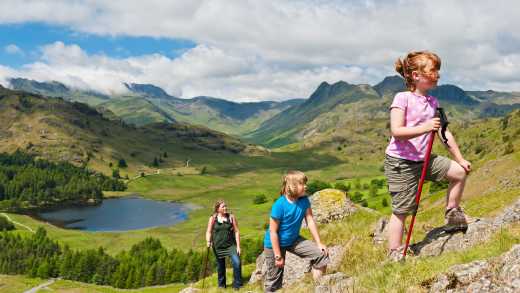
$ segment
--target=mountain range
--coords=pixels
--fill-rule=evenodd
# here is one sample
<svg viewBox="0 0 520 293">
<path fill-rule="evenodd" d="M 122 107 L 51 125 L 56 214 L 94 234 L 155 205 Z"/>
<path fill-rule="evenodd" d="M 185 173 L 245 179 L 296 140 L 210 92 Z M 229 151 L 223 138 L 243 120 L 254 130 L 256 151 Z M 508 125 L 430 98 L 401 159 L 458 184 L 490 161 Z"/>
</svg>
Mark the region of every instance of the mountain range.
<svg viewBox="0 0 520 293">
<path fill-rule="evenodd" d="M 202 96 L 186 99 L 171 96 L 161 88 L 151 84 L 124 83 L 129 93 L 109 96 L 94 92 L 72 89 L 58 82 L 40 82 L 18 78 L 10 79 L 10 88 L 55 97 L 62 97 L 67 100 L 83 102 L 96 107 L 101 113 L 113 114 L 127 123 L 139 126 L 160 122 L 170 123 L 176 121 L 205 126 L 218 131 L 237 136 L 249 142 L 273 148 L 288 146 L 295 143 L 300 147 L 315 147 L 325 145 L 333 145 L 342 149 L 347 147 L 345 143 L 333 143 L 348 140 L 344 137 L 356 137 L 355 133 L 363 132 L 365 127 L 372 128 L 376 126 L 385 128 L 388 114 L 387 109 L 395 93 L 406 90 L 404 80 L 398 76 L 388 76 L 374 86 L 366 84 L 351 84 L 342 80 L 331 84 L 323 81 L 307 99 L 294 99 L 281 102 L 266 101 L 262 102 L 238 103 L 218 98 Z M 449 117 L 466 121 L 478 118 L 502 116 L 520 107 L 520 92 L 474 91 L 466 91 L 456 85 L 444 84 L 429 92 L 439 99 L 441 105 L 447 110 Z M 363 135 L 359 136 L 363 142 Z"/>
</svg>

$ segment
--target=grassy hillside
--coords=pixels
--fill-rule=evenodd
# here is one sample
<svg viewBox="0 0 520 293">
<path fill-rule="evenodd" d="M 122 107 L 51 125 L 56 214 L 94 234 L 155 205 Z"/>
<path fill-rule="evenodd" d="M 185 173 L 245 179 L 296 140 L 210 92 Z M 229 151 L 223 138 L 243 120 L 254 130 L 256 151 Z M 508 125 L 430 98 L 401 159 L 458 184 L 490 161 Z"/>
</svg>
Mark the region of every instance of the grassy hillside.
<svg viewBox="0 0 520 293">
<path fill-rule="evenodd" d="M 47 82 L 41 82 L 20 78 L 11 78 L 9 81 L 11 87 L 16 90 L 20 90 L 45 96 L 54 97 L 61 97 L 70 101 L 82 102 L 91 105 L 96 105 L 104 102 L 110 99 L 110 97 L 106 95 L 97 92 L 85 90 L 72 89 L 57 81 Z"/>
<path fill-rule="evenodd" d="M 144 127 L 135 127 L 117 120 L 110 120 L 92 108 L 84 104 L 67 102 L 58 98 L 48 98 L 23 92 L 9 90 L 2 88 L 0 92 L 0 151 L 12 152 L 18 148 L 56 161 L 68 161 L 78 164 L 84 164 L 110 175 L 120 159 L 124 159 L 129 166 L 120 170 L 122 175 L 134 176 L 143 172 L 151 172 L 158 167 L 152 165 L 154 158 L 158 159 L 162 168 L 172 168 L 184 166 L 189 159 L 192 167 L 200 168 L 207 166 L 211 171 L 220 168 L 232 169 L 234 158 L 243 157 L 245 161 L 252 154 L 265 152 L 264 150 L 243 143 L 237 139 L 206 128 L 182 123 L 166 124 L 151 124 Z"/>
<path fill-rule="evenodd" d="M 281 102 L 266 101 L 260 102 L 238 103 L 216 98 L 202 96 L 189 99 L 181 99 L 167 94 L 162 88 L 149 84 L 125 84 L 129 92 L 128 94 L 110 96 L 91 91 L 70 88 L 58 82 L 41 82 L 20 78 L 12 78 L 9 85 L 14 89 L 54 97 L 61 97 L 67 100 L 81 102 L 104 109 L 108 109 L 126 122 L 138 126 L 156 123 L 177 121 L 197 125 L 207 126 L 215 130 L 237 135 L 252 131 L 258 127 L 261 123 L 289 107 L 302 103 L 302 99 L 294 99 Z"/>
<path fill-rule="evenodd" d="M 89 166 L 109 171 L 108 162 L 117 163 L 116 156 L 123 153 L 130 166 L 122 172 L 138 173 L 140 165 L 150 171 L 158 169 L 145 166 L 154 157 L 161 157 L 160 173 L 129 181 L 129 190 L 150 198 L 165 200 L 177 200 L 196 205 L 188 220 L 176 226 L 141 230 L 130 233 L 88 233 L 57 228 L 25 216 L 10 214 L 11 218 L 32 228 L 44 226 L 51 238 L 78 248 L 95 248 L 100 245 L 107 247 L 109 253 L 116 253 L 149 236 L 160 239 L 166 247 L 202 247 L 204 228 L 214 200 L 223 197 L 239 220 L 244 237 L 253 238 L 263 234 L 271 202 L 279 187 L 281 174 L 288 169 L 302 169 L 312 180 L 317 179 L 332 183 L 355 183 L 358 177 L 361 185 L 382 177 L 381 164 L 388 138 L 387 111 L 390 97 L 377 95 L 367 100 L 354 98 L 346 103 L 339 103 L 308 121 L 298 134 L 300 140 L 269 153 L 245 144 L 219 133 L 180 124 L 167 125 L 163 124 L 136 128 L 109 120 L 98 114 L 86 116 L 69 103 L 62 105 L 63 101 L 38 97 L 9 91 L 0 99 L 2 123 L 1 133 L 4 144 L 15 143 L 50 157 L 56 145 L 41 138 L 30 147 L 27 139 L 37 128 L 36 134 L 40 133 L 40 125 L 62 135 L 58 138 L 66 142 L 75 141 L 86 148 L 97 135 L 104 141 L 95 156 L 88 161 Z M 364 210 L 340 222 L 321 226 L 320 230 L 327 244 L 350 244 L 339 270 L 356 278 L 356 288 L 361 292 L 386 292 L 425 291 L 424 283 L 453 264 L 488 258 L 501 254 L 520 241 L 520 227 L 515 225 L 499 232 L 489 241 L 462 252 L 450 252 L 437 257 L 414 259 L 404 265 L 385 263 L 385 247 L 372 245 L 369 235 L 378 219 L 389 214 L 389 209 L 379 204 L 385 193 L 380 189 L 381 194 L 368 204 L 378 211 Z M 451 127 L 466 158 L 473 162 L 474 169 L 467 182 L 463 203 L 469 214 L 480 217 L 494 216 L 520 197 L 520 111 L 514 111 L 503 117 L 479 119 L 463 119 L 454 112 L 460 106 L 454 105 L 448 113 L 452 122 Z M 412 242 L 420 241 L 431 228 L 442 225 L 445 191 L 434 191 L 427 185 L 422 201 Z M 60 281 L 50 286 L 55 290 L 75 292 L 118 292 L 110 288 L 65 281 Z M 1 276 L 0 280 L 8 288 L 26 288 L 37 281 L 25 278 Z M 312 290 L 311 281 L 309 276 L 297 285 L 287 288 L 284 292 L 308 292 Z M 169 287 L 141 289 L 137 292 L 178 291 L 184 285 L 173 285 Z M 252 199 L 262 193 L 269 199 L 267 203 L 256 205 Z M 212 286 L 210 292 L 218 292 L 214 274 L 206 282 L 205 286 Z M 262 291 L 260 285 L 247 285 L 242 291 Z M 28 234 L 32 233 L 17 224 L 18 230 L 10 233 Z M 113 159 L 100 161 L 97 156 L 113 154 Z M 437 141 L 434 152 L 447 154 Z M 189 168 L 181 168 L 187 157 L 192 159 Z M 207 175 L 198 174 L 202 166 L 207 166 Z M 110 135 L 101 135 L 101 131 L 92 125 L 100 126 Z M 47 124 L 50 118 L 59 120 L 53 124 Z M 368 192 L 362 188 L 360 192 L 367 198 Z M 244 276 L 253 269 L 246 266 Z M 334 100 L 335 95 L 323 95 Z M 61 113 L 57 118 L 49 113 Z M 263 156 L 251 156 L 251 151 Z M 52 111 L 52 105 L 61 111 Z M 166 150 L 168 157 L 160 156 Z M 79 122 L 71 118 L 80 116 Z M 3 139 L 10 134 L 11 140 Z M 282 133 L 280 139 L 288 138 Z M 225 146 L 222 150 L 215 146 Z"/>
<path fill-rule="evenodd" d="M 366 85 L 353 85 L 343 82 L 339 82 L 334 84 L 322 83 L 305 103 L 289 108 L 263 123 L 258 129 L 245 135 L 245 138 L 255 143 L 286 150 L 307 148 L 325 150 L 341 157 L 349 156 L 370 155 L 378 151 L 383 139 L 388 139 L 388 109 L 396 92 L 405 90 L 403 79 L 397 76 L 392 76 L 385 79 L 373 87 Z M 466 92 L 462 89 L 453 85 L 440 85 L 429 93 L 437 97 L 451 120 L 465 121 L 469 123 L 476 119 L 488 117 L 501 117 L 514 110 L 520 108 L 520 104 L 514 104 L 514 93 L 496 93 L 492 95 L 488 95 L 486 99 L 478 98 L 480 92 Z M 512 104 L 505 104 L 506 100 Z"/>
<path fill-rule="evenodd" d="M 379 99 L 377 92 L 367 85 L 352 85 L 345 82 L 340 82 L 330 85 L 324 81 L 318 88 L 303 104 L 292 107 L 287 110 L 280 113 L 265 122 L 256 130 L 245 136 L 252 141 L 273 147 L 277 147 L 289 144 L 300 140 L 302 130 L 312 121 L 321 115 L 325 115 L 339 106 L 343 104 L 349 104 L 362 100 L 368 100 Z"/>
</svg>

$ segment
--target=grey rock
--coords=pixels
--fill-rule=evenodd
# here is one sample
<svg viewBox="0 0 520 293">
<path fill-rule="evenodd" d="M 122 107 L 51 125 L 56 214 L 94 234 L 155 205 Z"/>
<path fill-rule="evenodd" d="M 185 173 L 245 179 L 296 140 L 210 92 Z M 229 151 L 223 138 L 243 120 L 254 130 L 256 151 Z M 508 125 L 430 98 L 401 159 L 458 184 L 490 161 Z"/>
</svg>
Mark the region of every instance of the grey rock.
<svg viewBox="0 0 520 293">
<path fill-rule="evenodd" d="M 352 201 L 347 196 L 345 192 L 335 189 L 325 189 L 314 193 L 313 195 L 309 197 L 313 211 L 314 218 L 317 222 L 322 224 L 340 220 L 354 213 L 358 209 Z"/>
<path fill-rule="evenodd" d="M 334 293 L 353 292 L 354 286 L 354 279 L 338 271 L 337 273 L 326 275 L 320 279 L 318 284 L 315 288 L 315 293 Z"/>
<path fill-rule="evenodd" d="M 295 255 L 287 251 L 285 261 L 283 285 L 284 286 L 292 284 L 303 278 L 305 274 L 311 271 L 310 262 Z M 338 246 L 329 247 L 329 254 L 330 262 L 328 266 L 328 270 L 334 270 L 338 268 L 342 260 L 345 253 L 345 246 L 336 245 Z M 262 281 L 267 271 L 265 260 L 263 252 L 256 260 L 256 269 L 252 274 L 249 283 L 255 283 L 259 281 Z"/>
<path fill-rule="evenodd" d="M 370 236 L 371 236 L 374 244 L 377 245 L 382 244 L 387 240 L 388 228 L 388 219 L 386 218 L 382 218 L 380 219 L 379 219 L 375 226 L 374 231 Z"/>
<path fill-rule="evenodd" d="M 485 261 L 474 261 L 468 264 L 456 265 L 452 267 L 445 273 L 438 275 L 433 283 L 429 288 L 431 292 L 520 292 L 520 245 L 515 245 L 511 250 L 499 257 Z"/>
<path fill-rule="evenodd" d="M 503 227 L 510 224 L 520 222 L 520 199 L 514 204 L 506 209 L 499 215 L 493 219 L 483 219 L 475 223 L 471 223 L 465 233 L 446 233 L 443 227 L 436 228 L 430 231 L 423 240 L 410 246 L 415 255 L 424 256 L 436 256 L 448 251 L 458 251 L 466 249 L 487 240 L 496 232 Z"/>
</svg>

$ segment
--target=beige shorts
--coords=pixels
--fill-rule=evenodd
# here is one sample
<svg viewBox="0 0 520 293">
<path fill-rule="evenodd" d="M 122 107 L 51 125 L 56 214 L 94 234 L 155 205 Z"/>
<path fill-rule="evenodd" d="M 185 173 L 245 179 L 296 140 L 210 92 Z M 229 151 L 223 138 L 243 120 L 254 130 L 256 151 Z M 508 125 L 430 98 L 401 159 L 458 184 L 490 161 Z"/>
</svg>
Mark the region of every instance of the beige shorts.
<svg viewBox="0 0 520 293">
<path fill-rule="evenodd" d="M 300 237 L 291 247 L 281 247 L 281 254 L 285 259 L 286 251 L 288 251 L 300 257 L 310 261 L 311 266 L 316 269 L 326 266 L 329 262 L 329 257 L 320 250 L 314 241 L 307 240 Z M 272 292 L 276 291 L 282 287 L 284 269 L 275 266 L 275 261 L 274 254 L 272 249 L 264 248 L 264 254 L 267 270 L 264 281 L 264 292 Z"/>
<path fill-rule="evenodd" d="M 395 214 L 412 214 L 417 210 L 417 205 L 415 199 L 422 170 L 423 162 L 416 162 L 386 155 L 384 165 L 385 173 L 388 183 L 388 188 L 392 198 L 392 212 Z M 431 181 L 441 181 L 445 178 L 451 164 L 451 160 L 445 157 L 432 154 L 430 160 L 426 176 L 426 180 Z"/>
</svg>

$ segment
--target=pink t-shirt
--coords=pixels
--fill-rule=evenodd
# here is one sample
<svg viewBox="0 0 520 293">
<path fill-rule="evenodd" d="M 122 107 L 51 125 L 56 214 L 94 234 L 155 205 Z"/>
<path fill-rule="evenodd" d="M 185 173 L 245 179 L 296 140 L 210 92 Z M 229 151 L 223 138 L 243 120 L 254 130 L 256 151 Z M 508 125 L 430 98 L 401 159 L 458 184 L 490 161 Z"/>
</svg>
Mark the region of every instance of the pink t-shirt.
<svg viewBox="0 0 520 293">
<path fill-rule="evenodd" d="M 417 126 L 428 120 L 432 119 L 435 115 L 436 110 L 439 105 L 438 100 L 434 97 L 429 95 L 425 96 L 418 95 L 412 92 L 409 91 L 405 92 L 401 92 L 396 94 L 390 108 L 399 108 L 405 111 L 405 127 L 412 127 Z M 397 139 L 392 137 L 390 142 L 386 150 L 386 154 L 390 156 L 413 161 L 423 161 L 424 159 L 428 142 L 428 133 L 407 140 Z"/>
</svg>

